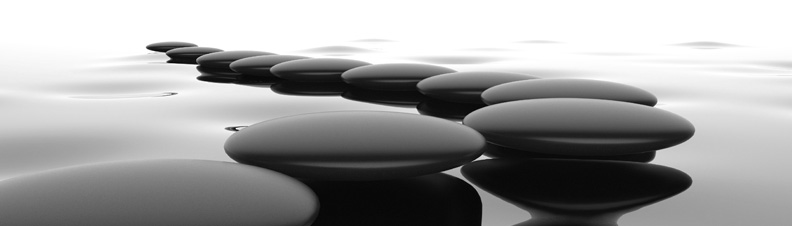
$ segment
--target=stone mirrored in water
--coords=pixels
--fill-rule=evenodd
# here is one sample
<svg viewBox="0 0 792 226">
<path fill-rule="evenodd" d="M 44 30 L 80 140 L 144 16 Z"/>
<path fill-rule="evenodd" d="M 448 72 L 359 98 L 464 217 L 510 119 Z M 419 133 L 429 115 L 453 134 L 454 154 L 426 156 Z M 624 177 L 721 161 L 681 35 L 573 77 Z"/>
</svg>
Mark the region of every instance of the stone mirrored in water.
<svg viewBox="0 0 792 226">
<path fill-rule="evenodd" d="M 537 77 L 522 74 L 499 72 L 475 71 L 469 72 L 459 72 L 443 74 L 427 78 L 417 83 L 417 89 L 422 93 L 430 97 L 446 101 L 453 102 L 477 104 L 483 104 L 481 97 L 481 93 L 488 88 L 505 83 L 523 80 L 536 79 Z"/>
<path fill-rule="evenodd" d="M 346 99 L 351 100 L 369 103 L 389 106 L 394 107 L 403 107 L 414 108 L 420 103 L 429 98 L 417 91 L 385 91 L 364 89 L 351 86 L 341 96 Z"/>
<path fill-rule="evenodd" d="M 226 153 L 233 159 L 239 162 L 271 169 L 299 178 L 323 180 L 382 180 L 411 177 L 435 173 L 450 169 L 472 161 L 482 154 L 486 145 L 484 138 L 476 131 L 457 123 L 432 117 L 403 113 L 371 111 L 338 111 L 306 114 L 284 117 L 258 123 L 231 135 L 225 143 Z"/>
<path fill-rule="evenodd" d="M 233 71 L 229 69 L 213 68 L 208 68 L 200 66 L 195 67 L 201 73 L 197 78 L 198 80 L 206 82 L 219 83 L 230 83 L 244 85 L 250 85 L 260 87 L 269 87 L 269 85 L 282 81 L 283 80 L 275 77 L 268 77 L 254 76 L 244 75 L 240 73 Z"/>
<path fill-rule="evenodd" d="M 183 48 L 180 48 L 167 51 L 165 54 L 174 60 L 190 60 L 196 63 L 198 63 L 194 61 L 201 56 L 212 53 L 218 52 L 222 52 L 223 50 L 215 48 L 207 47 L 187 47 Z"/>
<path fill-rule="evenodd" d="M 265 52 L 261 51 L 225 51 L 221 52 L 218 52 L 206 54 L 202 56 L 197 58 L 196 61 L 200 66 L 211 68 L 215 68 L 230 69 L 229 65 L 234 61 L 249 57 L 265 55 L 274 55 L 274 53 Z"/>
<path fill-rule="evenodd" d="M 486 103 L 491 105 L 510 101 L 531 99 L 552 98 L 585 98 L 610 100 L 628 102 L 650 106 L 654 106 L 657 102 L 657 98 L 651 93 L 640 88 L 618 83 L 605 81 L 582 79 L 556 78 L 558 79 L 538 79 L 522 81 L 517 81 L 498 85 L 485 90 L 481 95 L 481 99 Z"/>
<path fill-rule="evenodd" d="M 308 96 L 340 96 L 349 88 L 348 84 L 341 82 L 298 82 L 286 80 L 283 80 L 270 87 L 273 92 L 285 95 Z"/>
<path fill-rule="evenodd" d="M 150 50 L 158 52 L 166 52 L 173 49 L 185 47 L 196 47 L 197 45 L 196 44 L 185 42 L 172 41 L 168 42 L 163 42 L 153 43 L 146 46 L 147 49 Z"/>
<path fill-rule="evenodd" d="M 425 64 L 395 63 L 393 64 L 381 64 L 365 66 L 352 69 L 343 73 L 341 77 L 347 83 L 360 88 L 376 90 L 399 91 L 417 91 L 416 84 L 424 79 L 437 75 L 456 72 L 452 69 L 438 66 Z"/>
<path fill-rule="evenodd" d="M 600 155 L 625 155 L 657 150 L 670 147 L 686 141 L 694 135 L 695 128 L 689 121 L 671 112 L 647 106 L 623 102 L 593 99 L 559 98 L 512 101 L 488 106 L 475 111 L 464 118 L 464 124 L 480 132 L 491 143 L 509 148 L 549 154 L 593 156 Z"/>
<path fill-rule="evenodd" d="M 328 58 L 315 58 L 313 59 L 306 59 L 290 61 L 273 66 L 270 70 L 276 76 L 288 80 L 304 82 L 342 82 L 341 74 L 351 69 L 372 64 L 356 60 Z"/>
<path fill-rule="evenodd" d="M 444 174 L 440 173 L 404 179 L 374 181 L 304 181 L 317 195 L 321 204 L 321 208 L 318 216 L 312 226 L 369 226 L 373 225 L 384 226 L 424 225 L 441 226 L 481 226 L 482 214 L 482 206 L 481 199 L 476 190 L 468 183 L 458 178 Z"/>
<path fill-rule="evenodd" d="M 190 225 L 247 225 L 252 226 L 271 225 L 309 226 L 318 213 L 319 205 L 316 195 L 304 184 L 280 173 L 265 169 L 234 163 L 198 160 L 149 160 L 95 164 L 53 170 L 5 180 L 0 183 L 0 217 L 4 225 L 76 225 L 89 226 Z"/>
<path fill-rule="evenodd" d="M 468 181 L 489 192 L 530 212 L 533 219 L 520 225 L 615 225 L 619 217 L 637 209 L 663 200 L 685 191 L 692 183 L 692 179 L 684 172 L 668 167 L 643 163 L 612 161 L 582 160 L 538 159 L 509 160 L 503 159 L 491 159 L 471 163 L 462 167 L 462 174 Z"/>
<path fill-rule="evenodd" d="M 480 104 L 475 104 L 457 103 L 438 100 L 431 98 L 427 98 L 418 104 L 416 108 L 420 114 L 425 115 L 448 119 L 451 120 L 460 121 L 470 113 L 483 107 L 485 107 L 488 105 Z"/>
<path fill-rule="evenodd" d="M 303 59 L 307 59 L 309 57 L 290 55 L 264 55 L 262 56 L 257 56 L 240 59 L 233 62 L 229 65 L 230 69 L 243 74 L 255 76 L 273 76 L 270 70 L 270 68 L 276 65 L 284 62 Z"/>
</svg>

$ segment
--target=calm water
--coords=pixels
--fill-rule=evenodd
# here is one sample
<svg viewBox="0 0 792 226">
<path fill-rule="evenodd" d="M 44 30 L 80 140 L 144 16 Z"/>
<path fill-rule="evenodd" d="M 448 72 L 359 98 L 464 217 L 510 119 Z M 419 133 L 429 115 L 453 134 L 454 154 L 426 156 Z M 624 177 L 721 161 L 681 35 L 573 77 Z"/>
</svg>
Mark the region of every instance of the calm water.
<svg viewBox="0 0 792 226">
<path fill-rule="evenodd" d="M 792 126 L 792 84 L 792 59 L 786 49 L 721 45 L 683 45 L 607 46 L 597 47 L 547 42 L 498 43 L 487 46 L 436 46 L 402 42 L 377 40 L 261 49 L 249 48 L 283 54 L 354 59 L 374 63 L 429 63 L 464 71 L 496 71 L 522 73 L 543 78 L 583 78 L 604 80 L 632 85 L 654 93 L 659 99 L 657 107 L 685 117 L 696 126 L 696 136 L 683 144 L 659 151 L 653 163 L 678 169 L 693 177 L 693 185 L 686 191 L 672 198 L 625 215 L 618 223 L 625 226 L 696 225 L 777 225 L 788 220 L 784 216 L 792 206 L 786 197 L 792 196 L 792 181 L 784 174 L 790 171 L 787 134 Z M 165 63 L 169 58 L 162 53 L 152 53 L 144 48 L 148 43 L 120 43 L 116 51 L 77 51 L 52 53 L 45 50 L 13 50 L 0 55 L 0 99 L 3 125 L 0 129 L 0 179 L 66 166 L 118 160 L 175 158 L 233 161 L 223 151 L 224 141 L 233 133 L 225 128 L 249 125 L 273 118 L 311 112 L 346 110 L 377 110 L 419 114 L 418 109 L 408 101 L 391 102 L 373 97 L 372 101 L 358 101 L 318 90 L 315 96 L 297 95 L 311 92 L 274 92 L 270 87 L 199 81 L 195 65 Z M 483 225 L 513 225 L 529 219 L 530 214 L 479 189 L 483 204 Z M 462 178 L 458 168 L 447 171 L 449 175 Z"/>
</svg>

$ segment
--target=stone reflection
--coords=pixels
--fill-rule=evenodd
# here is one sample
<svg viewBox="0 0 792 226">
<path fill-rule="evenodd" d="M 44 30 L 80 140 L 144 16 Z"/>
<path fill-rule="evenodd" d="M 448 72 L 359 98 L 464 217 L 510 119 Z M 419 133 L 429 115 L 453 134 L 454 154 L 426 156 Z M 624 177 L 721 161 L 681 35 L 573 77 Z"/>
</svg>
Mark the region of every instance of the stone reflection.
<svg viewBox="0 0 792 226">
<path fill-rule="evenodd" d="M 274 84 L 270 87 L 273 92 L 284 95 L 307 96 L 340 96 L 349 88 L 348 84 L 341 82 L 299 82 L 283 80 Z"/>
<path fill-rule="evenodd" d="M 565 225 L 588 226 L 616 226 L 618 220 L 622 215 L 671 197 L 684 191 L 692 184 L 692 179 L 685 173 L 672 168 L 650 164 L 627 162 L 590 160 L 528 159 L 517 160 L 491 159 L 475 162 L 462 167 L 463 176 L 479 187 L 531 213 L 532 219 L 516 225 L 523 226 L 556 226 Z"/>
<path fill-rule="evenodd" d="M 372 90 L 354 87 L 351 87 L 345 91 L 342 95 L 343 98 L 351 100 L 363 102 L 383 105 L 395 107 L 406 107 L 411 108 L 415 107 L 420 103 L 429 98 L 417 91 L 386 91 Z"/>
<path fill-rule="evenodd" d="M 208 68 L 200 66 L 195 67 L 201 73 L 197 78 L 198 80 L 206 82 L 219 83 L 226 83 L 244 85 L 256 86 L 263 87 L 267 87 L 278 82 L 282 80 L 274 77 L 251 76 L 242 74 L 228 69 L 212 68 Z"/>
<path fill-rule="evenodd" d="M 304 181 L 317 195 L 321 204 L 319 214 L 312 226 L 368 226 L 372 225 L 385 226 L 403 226 L 407 225 L 416 226 L 480 226 L 482 217 L 482 206 L 480 198 L 476 190 L 470 185 L 461 179 L 441 173 L 396 180 L 356 182 L 342 181 Z"/>
<path fill-rule="evenodd" d="M 459 103 L 449 102 L 432 98 L 426 98 L 425 101 L 420 102 L 416 107 L 420 114 L 425 115 L 437 117 L 457 121 L 462 121 L 462 119 L 470 113 L 483 107 L 488 106 L 484 104 L 473 104 Z"/>
</svg>

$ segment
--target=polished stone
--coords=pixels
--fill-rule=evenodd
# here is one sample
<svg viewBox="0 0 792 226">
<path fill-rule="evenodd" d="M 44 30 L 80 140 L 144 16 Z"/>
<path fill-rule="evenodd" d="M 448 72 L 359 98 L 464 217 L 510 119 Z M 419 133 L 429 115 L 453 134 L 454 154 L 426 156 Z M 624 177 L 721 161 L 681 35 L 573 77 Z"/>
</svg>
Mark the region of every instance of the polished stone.
<svg viewBox="0 0 792 226">
<path fill-rule="evenodd" d="M 423 64 L 397 63 L 391 64 L 379 64 L 360 67 L 344 72 L 341 77 L 347 83 L 357 87 L 375 90 L 400 91 L 417 91 L 416 84 L 422 80 L 437 75 L 456 72 L 455 70 L 438 66 Z"/>
<path fill-rule="evenodd" d="M 199 160 L 148 160 L 94 164 L 52 170 L 5 180 L 0 183 L 0 217 L 3 225 L 38 225 L 125 226 L 154 225 L 245 225 L 254 226 L 267 225 L 309 226 L 318 213 L 319 205 L 316 195 L 304 184 L 280 173 L 265 169 L 234 163 Z"/>
<path fill-rule="evenodd" d="M 621 155 L 595 156 L 573 155 L 567 155 L 549 154 L 509 148 L 504 147 L 492 144 L 490 146 L 483 155 L 493 158 L 514 159 L 570 159 L 593 160 L 629 161 L 632 162 L 642 162 L 647 163 L 652 161 L 656 156 L 656 152 L 652 151 L 633 154 Z"/>
<path fill-rule="evenodd" d="M 306 114 L 284 117 L 258 123 L 232 135 L 225 143 L 226 153 L 233 159 L 239 162 L 271 169 L 299 178 L 326 180 L 382 180 L 411 177 L 435 173 L 450 169 L 472 161 L 483 153 L 486 146 L 484 138 L 474 130 L 454 122 L 432 117 L 403 113 L 372 111 L 338 111 Z"/>
<path fill-rule="evenodd" d="M 165 54 L 173 60 L 188 60 L 194 64 L 198 63 L 194 61 L 201 56 L 212 53 L 218 52 L 222 52 L 223 50 L 215 48 L 207 47 L 183 47 L 185 48 L 180 48 L 169 50 Z"/>
<path fill-rule="evenodd" d="M 321 208 L 318 216 L 312 226 L 369 226 L 373 225 L 382 226 L 428 225 L 437 226 L 481 226 L 482 214 L 482 201 L 475 188 L 461 179 L 441 173 L 403 179 L 376 181 L 304 181 L 317 195 L 321 204 Z"/>
<path fill-rule="evenodd" d="M 628 102 L 650 106 L 654 106 L 657 102 L 657 98 L 651 93 L 639 88 L 623 84 L 605 81 L 584 79 L 580 79 L 559 78 L 557 79 L 540 79 L 512 82 L 499 85 L 490 88 L 484 91 L 481 95 L 481 99 L 486 103 L 491 105 L 510 101 L 531 99 L 550 98 L 585 98 L 610 100 Z"/>
<path fill-rule="evenodd" d="M 196 68 L 200 74 L 197 78 L 198 80 L 206 82 L 219 83 L 230 83 L 234 84 L 254 86 L 259 87 L 265 87 L 269 88 L 273 84 L 283 81 L 284 80 L 274 77 L 270 77 L 254 76 L 244 75 L 240 73 L 233 71 L 229 69 L 213 68 L 209 68 L 198 66 Z"/>
<path fill-rule="evenodd" d="M 265 55 L 274 55 L 274 53 L 265 52 L 259 51 L 225 51 L 221 52 L 210 53 L 197 58 L 196 61 L 200 66 L 211 68 L 215 68 L 230 69 L 229 65 L 233 62 L 244 58 Z"/>
<path fill-rule="evenodd" d="M 273 66 L 284 62 L 303 59 L 307 59 L 308 57 L 301 56 L 287 55 L 265 55 L 263 56 L 257 56 L 245 58 L 233 62 L 228 66 L 232 70 L 246 75 L 259 76 L 273 76 L 270 70 Z"/>
<path fill-rule="evenodd" d="M 550 154 L 591 156 L 602 155 L 625 155 L 658 150 L 676 145 L 685 141 L 693 136 L 695 128 L 689 121 L 671 112 L 647 106 L 623 102 L 593 99 L 561 98 L 540 99 L 515 101 L 487 106 L 471 113 L 463 119 L 464 124 L 479 131 L 493 144 L 521 150 Z"/>
<path fill-rule="evenodd" d="M 158 52 L 166 52 L 173 49 L 187 47 L 196 47 L 197 45 L 192 43 L 171 41 L 172 42 L 163 42 L 153 43 L 146 46 L 147 49 L 150 50 Z"/>
<path fill-rule="evenodd" d="M 462 167 L 463 176 L 477 186 L 531 213 L 531 219 L 519 226 L 562 225 L 601 226 L 616 226 L 618 218 L 627 213 L 674 196 L 686 190 L 692 183 L 692 179 L 684 172 L 668 167 L 643 163 L 589 160 L 518 160 L 492 159 L 473 162 Z"/>
<path fill-rule="evenodd" d="M 304 82 L 342 82 L 341 74 L 351 69 L 369 65 L 372 64 L 365 62 L 356 60 L 329 58 L 316 58 L 312 59 L 306 59 L 290 61 L 273 66 L 270 70 L 275 76 L 288 80 Z"/>
<path fill-rule="evenodd" d="M 477 71 L 459 72 L 437 75 L 420 81 L 417 85 L 417 89 L 423 94 L 436 99 L 452 102 L 479 104 L 483 104 L 481 97 L 481 93 L 488 88 L 505 83 L 523 80 L 533 79 L 537 79 L 537 77 L 522 74 L 499 72 Z"/>
</svg>

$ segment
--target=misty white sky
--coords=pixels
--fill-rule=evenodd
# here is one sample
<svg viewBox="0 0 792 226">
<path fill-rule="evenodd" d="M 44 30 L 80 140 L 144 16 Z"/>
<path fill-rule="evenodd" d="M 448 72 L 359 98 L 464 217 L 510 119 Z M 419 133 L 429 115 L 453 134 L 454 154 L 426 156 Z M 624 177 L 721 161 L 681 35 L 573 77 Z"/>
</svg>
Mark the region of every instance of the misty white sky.
<svg viewBox="0 0 792 226">
<path fill-rule="evenodd" d="M 792 18 L 784 1 L 777 0 L 727 1 L 694 0 L 634 1 L 620 0 L 490 1 L 416 1 L 412 0 L 386 1 L 339 0 L 329 1 L 234 1 L 155 1 L 151 0 L 115 1 L 75 1 L 15 1 L 3 7 L 0 17 L 4 29 L 3 46 L 11 48 L 58 47 L 90 44 L 109 45 L 132 42 L 142 46 L 153 42 L 175 40 L 226 46 L 238 44 L 240 49 L 249 43 L 324 43 L 365 38 L 381 38 L 405 41 L 414 40 L 462 45 L 475 42 L 508 42 L 537 39 L 579 43 L 650 44 L 666 44 L 696 41 L 714 41 L 747 45 L 775 46 L 784 45 L 792 39 L 785 26 Z"/>
</svg>

